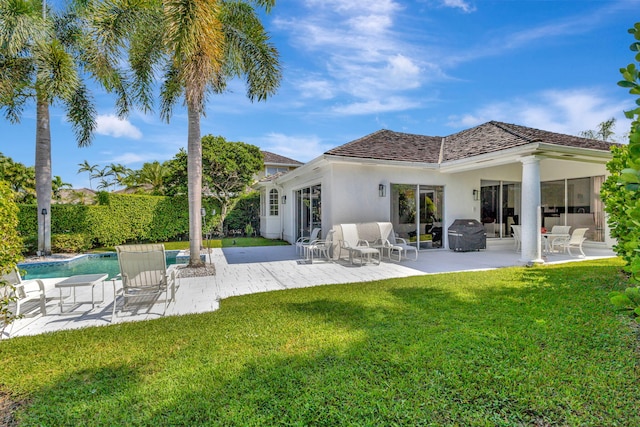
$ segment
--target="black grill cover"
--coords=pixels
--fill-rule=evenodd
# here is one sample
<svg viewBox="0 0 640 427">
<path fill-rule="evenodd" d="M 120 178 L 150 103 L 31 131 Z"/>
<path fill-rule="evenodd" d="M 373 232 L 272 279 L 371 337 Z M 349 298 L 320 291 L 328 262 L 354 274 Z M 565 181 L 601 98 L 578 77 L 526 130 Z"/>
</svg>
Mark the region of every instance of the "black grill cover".
<svg viewBox="0 0 640 427">
<path fill-rule="evenodd" d="M 456 251 L 471 251 L 475 250 L 486 249 L 486 233 L 484 227 L 479 221 L 471 219 L 456 219 L 448 229 L 448 235 L 449 249 Z"/>
</svg>

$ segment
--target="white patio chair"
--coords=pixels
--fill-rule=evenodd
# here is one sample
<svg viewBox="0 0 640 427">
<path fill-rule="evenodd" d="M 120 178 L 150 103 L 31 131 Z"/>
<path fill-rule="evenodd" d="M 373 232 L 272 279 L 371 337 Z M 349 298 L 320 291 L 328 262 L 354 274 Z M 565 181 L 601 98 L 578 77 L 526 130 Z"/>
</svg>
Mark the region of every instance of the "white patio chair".
<svg viewBox="0 0 640 427">
<path fill-rule="evenodd" d="M 23 281 L 18 269 L 16 267 L 6 274 L 2 275 L 2 283 L 0 283 L 0 297 L 12 296 L 16 296 L 16 309 L 15 316 L 19 315 L 27 302 L 32 301 L 39 301 L 38 307 L 42 316 L 46 315 L 46 300 L 44 283 L 39 279 L 29 280 Z M 34 308 L 30 308 L 29 311 L 33 311 Z"/>
<path fill-rule="evenodd" d="M 588 228 L 577 228 L 572 232 L 571 236 L 563 239 L 555 239 L 552 243 L 552 251 L 554 246 L 558 246 L 563 249 L 563 251 L 567 250 L 572 257 L 573 255 L 570 248 L 578 248 L 582 257 L 586 256 L 583 251 L 582 247 L 583 243 L 586 239 L 585 234 Z"/>
<path fill-rule="evenodd" d="M 114 298 L 113 315 L 116 316 L 117 294 L 123 295 L 125 309 L 129 299 L 136 298 L 136 302 L 148 301 L 148 297 L 158 296 L 163 293 L 167 293 L 164 302 L 164 315 L 169 302 L 175 300 L 175 274 L 173 270 L 170 275 L 167 274 L 166 259 L 163 244 L 143 244 L 141 245 L 134 245 L 116 246 L 120 271 L 120 277 L 122 281 L 122 287 L 119 291 L 115 291 L 115 280 L 114 284 Z M 169 298 L 169 290 L 171 293 Z"/>
<path fill-rule="evenodd" d="M 340 241 L 340 250 L 338 258 L 340 258 L 343 249 L 347 251 L 349 255 L 349 260 L 352 265 L 356 256 L 360 259 L 360 266 L 364 265 L 365 258 L 370 262 L 377 258 L 377 264 L 379 265 L 381 260 L 380 251 L 377 249 L 370 247 L 368 242 L 359 238 L 357 226 L 356 224 L 341 224 L 342 238 Z"/>
<path fill-rule="evenodd" d="M 570 234 L 570 232 L 571 226 L 554 225 L 552 228 L 550 233 L 553 234 Z"/>
<path fill-rule="evenodd" d="M 516 251 L 520 251 L 521 249 L 521 226 L 519 225 L 511 225 L 512 231 L 513 231 L 514 243 L 514 247 Z"/>
<path fill-rule="evenodd" d="M 380 249 L 382 256 L 385 256 L 385 252 L 387 257 L 391 261 L 401 261 L 402 257 L 405 252 L 404 247 L 397 245 L 392 245 L 390 241 L 390 236 L 395 236 L 393 228 L 393 224 L 389 222 L 377 222 L 380 232 L 380 240 L 373 245 Z M 396 259 L 393 258 L 395 253 Z"/>
<path fill-rule="evenodd" d="M 314 228 L 309 236 L 303 236 L 297 239 L 295 244 L 296 246 L 296 251 L 299 256 L 307 258 L 306 246 L 313 241 L 318 239 L 319 235 L 321 231 L 321 228 Z"/>
<path fill-rule="evenodd" d="M 418 256 L 418 252 L 417 247 L 412 245 L 408 244 L 404 238 L 398 237 L 396 233 L 392 232 L 389 236 L 388 240 L 391 246 L 395 248 L 402 248 L 401 254 L 404 254 L 405 258 L 409 260 L 408 252 L 413 252 L 414 256 L 413 260 L 417 262 Z"/>
<path fill-rule="evenodd" d="M 378 223 L 382 239 L 383 252 L 386 251 L 390 260 L 394 260 L 393 257 L 394 252 L 397 256 L 396 261 L 401 261 L 403 256 L 405 259 L 409 259 L 408 253 L 412 251 L 414 255 L 413 260 L 417 262 L 418 256 L 418 252 L 417 247 L 407 243 L 405 239 L 398 237 L 396 233 L 394 232 L 392 223 Z"/>
<path fill-rule="evenodd" d="M 333 245 L 333 235 L 334 231 L 333 229 L 328 232 L 326 239 L 318 239 L 311 242 L 306 246 L 307 256 L 312 264 L 314 259 L 317 253 L 318 258 L 322 257 L 327 260 L 331 260 L 330 256 L 330 252 Z"/>
</svg>

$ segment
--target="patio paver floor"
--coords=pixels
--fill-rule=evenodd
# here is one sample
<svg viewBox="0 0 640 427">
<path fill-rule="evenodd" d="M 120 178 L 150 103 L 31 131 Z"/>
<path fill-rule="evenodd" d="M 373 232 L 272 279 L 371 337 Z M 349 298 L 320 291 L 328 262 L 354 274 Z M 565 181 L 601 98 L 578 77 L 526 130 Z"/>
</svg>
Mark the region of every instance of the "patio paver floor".
<svg viewBox="0 0 640 427">
<path fill-rule="evenodd" d="M 351 266 L 346 261 L 334 262 L 318 261 L 311 264 L 299 263 L 294 246 L 257 247 L 212 249 L 209 258 L 216 268 L 216 276 L 180 278 L 175 302 L 169 305 L 166 315 L 177 315 L 215 311 L 219 308 L 219 300 L 229 297 L 254 293 L 331 284 L 361 282 L 403 277 L 460 271 L 482 270 L 522 265 L 519 253 L 514 251 L 513 241 L 488 242 L 487 250 L 470 252 L 455 252 L 445 249 L 421 251 L 417 261 L 405 260 L 399 263 L 386 260 L 379 265 Z M 15 322 L 5 330 L 3 338 L 37 334 L 53 331 L 159 318 L 162 314 L 164 303 L 158 303 L 152 306 L 140 306 L 137 311 L 126 311 L 112 319 L 113 299 L 113 287 L 111 282 L 105 283 L 105 302 L 91 310 L 91 303 L 77 307 L 75 312 L 60 314 L 54 284 L 62 279 L 45 279 L 47 299 L 47 316 L 26 317 Z M 546 259 L 547 263 L 555 263 L 613 257 L 613 251 L 602 246 L 584 245 L 586 258 L 571 257 L 567 254 L 551 254 Z M 78 288 L 78 298 L 83 299 L 82 292 L 87 290 Z M 120 298 L 117 304 L 123 304 Z"/>
</svg>

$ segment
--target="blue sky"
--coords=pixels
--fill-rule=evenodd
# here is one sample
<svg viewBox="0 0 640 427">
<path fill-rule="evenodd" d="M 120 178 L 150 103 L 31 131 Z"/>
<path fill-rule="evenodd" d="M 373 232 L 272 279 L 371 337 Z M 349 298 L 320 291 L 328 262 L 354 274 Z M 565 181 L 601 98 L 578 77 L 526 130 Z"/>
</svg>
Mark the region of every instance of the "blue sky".
<svg viewBox="0 0 640 427">
<path fill-rule="evenodd" d="M 243 82 L 232 82 L 229 93 L 210 97 L 202 127 L 202 134 L 220 135 L 231 141 L 241 141 L 305 162 L 330 149 L 383 128 L 401 132 L 444 136 L 494 119 L 574 135 L 614 116 L 618 119 L 616 134 L 625 134 L 629 125 L 622 112 L 633 107 L 634 98 L 616 84 L 620 78 L 619 69 L 633 61 L 628 30 L 640 17 L 640 0 L 413 0 L 279 0 L 272 12 L 263 21 L 281 55 L 283 78 L 278 93 L 265 102 L 251 103 L 246 98 Z M 161 121 L 157 114 L 133 113 L 123 122 L 114 115 L 113 98 L 96 87 L 94 91 L 100 122 L 92 146 L 79 149 L 61 108 L 51 109 L 52 171 L 76 188 L 89 186 L 88 174 L 77 174 L 78 164 L 84 161 L 101 166 L 116 162 L 138 170 L 145 161 L 168 160 L 187 142 L 186 110 L 176 109 L 169 125 Z M 35 108 L 26 109 L 19 125 L 0 119 L 0 152 L 29 166 L 35 163 Z"/>
</svg>

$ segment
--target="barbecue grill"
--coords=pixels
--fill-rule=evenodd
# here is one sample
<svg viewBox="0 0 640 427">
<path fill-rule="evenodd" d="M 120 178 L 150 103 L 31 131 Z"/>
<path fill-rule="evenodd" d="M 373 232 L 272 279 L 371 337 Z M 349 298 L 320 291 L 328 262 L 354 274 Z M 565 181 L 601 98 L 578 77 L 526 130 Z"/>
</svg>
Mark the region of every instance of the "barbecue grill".
<svg viewBox="0 0 640 427">
<path fill-rule="evenodd" d="M 484 227 L 479 221 L 471 219 L 456 219 L 448 229 L 448 235 L 449 249 L 455 251 L 471 251 L 483 249 L 486 249 L 486 233 Z"/>
</svg>

